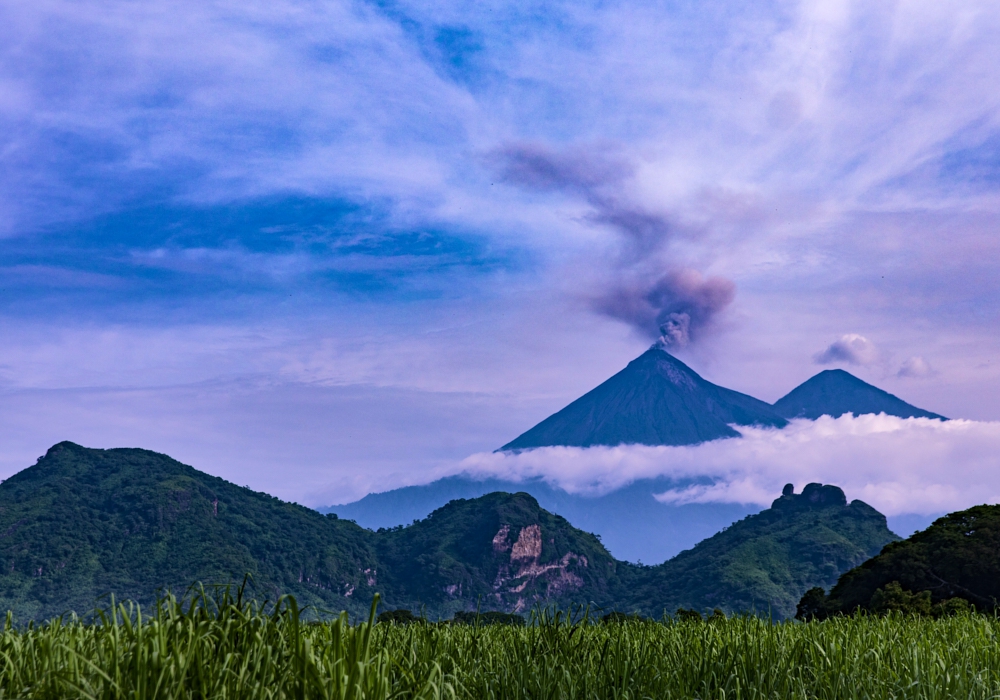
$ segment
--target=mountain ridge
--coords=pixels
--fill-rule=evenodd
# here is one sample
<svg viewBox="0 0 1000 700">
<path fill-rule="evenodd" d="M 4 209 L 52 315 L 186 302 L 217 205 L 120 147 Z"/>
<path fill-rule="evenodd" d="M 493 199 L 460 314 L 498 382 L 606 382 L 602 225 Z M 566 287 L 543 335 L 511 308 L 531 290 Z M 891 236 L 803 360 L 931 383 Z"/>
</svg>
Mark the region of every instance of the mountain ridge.
<svg viewBox="0 0 1000 700">
<path fill-rule="evenodd" d="M 387 606 L 425 610 L 432 617 L 478 608 L 520 612 L 539 604 L 592 604 L 604 609 L 640 609 L 659 616 L 661 605 L 710 606 L 736 611 L 744 604 L 723 581 L 734 572 L 714 565 L 712 547 L 695 548 L 684 560 L 703 561 L 696 584 L 716 591 L 715 597 L 700 595 L 667 567 L 642 567 L 614 559 L 596 536 L 573 527 L 565 518 L 545 511 L 529 493 L 493 493 L 474 499 L 456 499 L 411 526 L 375 531 L 240 487 L 153 452 L 137 449 L 94 450 L 66 442 L 54 446 L 34 465 L 0 483 L 0 607 L 12 609 L 20 620 L 50 618 L 71 610 L 85 614 L 107 593 L 149 604 L 159 588 L 182 591 L 191 583 L 236 583 L 250 572 L 256 596 L 271 599 L 288 592 L 315 610 L 346 610 L 361 615 L 378 590 Z M 832 546 L 836 563 L 867 544 L 872 535 L 823 510 L 781 516 L 750 516 L 749 522 L 771 522 L 772 530 L 735 525 L 705 542 L 732 541 L 734 531 L 749 533 L 751 542 L 741 540 L 745 552 L 779 549 L 783 532 L 794 533 L 818 523 L 838 535 L 829 541 L 796 540 L 802 545 L 776 558 L 743 562 L 756 572 L 743 583 L 750 598 L 775 597 L 774 586 L 785 586 L 782 600 L 826 580 L 826 573 L 811 562 L 825 561 Z M 779 572 L 790 566 L 806 572 L 793 581 Z M 881 526 L 874 537 L 894 539 L 879 514 Z M 756 580 L 771 580 L 771 588 L 759 588 Z"/>
<path fill-rule="evenodd" d="M 809 483 L 799 495 L 789 483 L 769 509 L 749 516 L 649 571 L 648 578 L 640 583 L 627 600 L 631 606 L 651 614 L 680 607 L 700 609 L 719 607 L 728 613 L 754 609 L 759 613 L 769 610 L 777 618 L 791 618 L 801 597 L 795 592 L 834 585 L 842 572 L 859 565 L 899 538 L 888 530 L 885 516 L 858 499 L 848 503 L 844 492 L 836 486 Z M 821 582 L 810 586 L 809 581 Z"/>
</svg>

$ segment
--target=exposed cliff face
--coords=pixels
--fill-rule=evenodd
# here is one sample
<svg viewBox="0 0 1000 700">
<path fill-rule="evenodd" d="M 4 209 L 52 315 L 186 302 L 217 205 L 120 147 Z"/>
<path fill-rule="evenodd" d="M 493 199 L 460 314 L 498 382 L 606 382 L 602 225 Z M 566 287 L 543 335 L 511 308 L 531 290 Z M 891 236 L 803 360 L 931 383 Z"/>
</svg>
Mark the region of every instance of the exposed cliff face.
<svg viewBox="0 0 1000 700">
<path fill-rule="evenodd" d="M 413 526 L 390 534 L 392 542 L 378 550 L 384 568 L 398 573 L 386 581 L 387 589 L 396 590 L 395 597 L 409 604 L 447 603 L 472 609 L 479 605 L 520 613 L 538 603 L 565 602 L 578 594 L 590 599 L 609 596 L 617 584 L 617 563 L 594 536 L 572 528 L 565 520 L 541 509 L 530 495 L 494 493 L 472 501 L 454 501 Z M 409 572 L 403 576 L 397 575 L 401 569 Z"/>
<path fill-rule="evenodd" d="M 521 528 L 518 538 L 511 546 L 508 542 L 511 530 L 509 525 L 504 524 L 493 539 L 493 550 L 500 560 L 493 586 L 493 601 L 505 607 L 511 607 L 510 594 L 516 595 L 512 610 L 518 612 L 524 610 L 530 603 L 559 598 L 564 595 L 582 589 L 585 580 L 573 570 L 590 565 L 586 557 L 569 551 L 556 561 L 541 564 L 543 531 L 538 523 Z"/>
</svg>

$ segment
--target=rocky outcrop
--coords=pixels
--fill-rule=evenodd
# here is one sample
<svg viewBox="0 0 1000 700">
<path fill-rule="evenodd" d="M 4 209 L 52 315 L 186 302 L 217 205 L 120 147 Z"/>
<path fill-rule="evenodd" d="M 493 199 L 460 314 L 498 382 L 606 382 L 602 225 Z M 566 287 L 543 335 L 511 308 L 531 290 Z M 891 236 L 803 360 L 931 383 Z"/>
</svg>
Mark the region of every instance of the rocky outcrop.
<svg viewBox="0 0 1000 700">
<path fill-rule="evenodd" d="M 543 539 L 541 525 L 535 524 L 522 527 L 515 542 L 510 543 L 511 526 L 504 524 L 493 538 L 493 552 L 501 559 L 493 586 L 495 599 L 500 603 L 513 594 L 518 597 L 512 602 L 515 613 L 522 610 L 532 601 L 556 597 L 583 588 L 584 580 L 575 570 L 589 567 L 588 557 L 569 551 L 556 560 L 542 563 Z"/>
</svg>

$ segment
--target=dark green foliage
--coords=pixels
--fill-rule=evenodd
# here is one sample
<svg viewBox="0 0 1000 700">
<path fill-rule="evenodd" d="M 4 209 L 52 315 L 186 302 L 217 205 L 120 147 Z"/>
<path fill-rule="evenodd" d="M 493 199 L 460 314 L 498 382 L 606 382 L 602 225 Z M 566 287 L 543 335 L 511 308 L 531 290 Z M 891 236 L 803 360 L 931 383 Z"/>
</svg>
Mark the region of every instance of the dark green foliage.
<svg viewBox="0 0 1000 700">
<path fill-rule="evenodd" d="M 1000 506 L 982 505 L 938 519 L 927 529 L 905 540 L 888 545 L 878 555 L 844 574 L 817 608 L 818 597 L 814 593 L 806 608 L 819 610 L 813 616 L 848 614 L 859 608 L 872 612 L 891 608 L 899 596 L 895 589 L 907 595 L 917 595 L 935 610 L 952 610 L 962 607 L 952 599 L 960 599 L 982 611 L 995 611 L 1000 594 Z M 922 609 L 925 604 L 913 602 Z"/>
<path fill-rule="evenodd" d="M 922 591 L 918 593 L 903 590 L 898 582 L 893 581 L 875 592 L 870 603 L 872 612 L 885 614 L 895 612 L 906 614 L 916 614 L 929 615 L 931 611 L 931 597 L 929 591 Z"/>
<path fill-rule="evenodd" d="M 82 614 L 96 607 L 98 597 L 111 593 L 148 604 L 159 589 L 185 590 L 192 582 L 225 583 L 241 580 L 246 572 L 252 575 L 257 597 L 274 600 L 281 594 L 293 592 L 303 603 L 326 608 L 365 611 L 373 593 L 364 570 L 376 569 L 371 533 L 355 525 L 322 516 L 312 510 L 242 488 L 184 465 L 163 455 L 139 449 L 91 450 L 66 442 L 53 446 L 37 464 L 12 476 L 0 485 L 0 608 L 13 610 L 19 619 L 52 617 L 72 609 Z"/>
<path fill-rule="evenodd" d="M 646 618 L 636 613 L 627 614 L 622 612 L 614 611 L 601 617 L 601 622 L 607 624 L 617 624 L 635 622 L 643 622 Z"/>
<path fill-rule="evenodd" d="M 700 622 L 704 620 L 701 613 L 696 610 L 683 608 L 678 608 L 674 614 L 675 618 L 683 622 L 688 622 L 695 621 Z"/>
<path fill-rule="evenodd" d="M 402 624 L 403 625 L 419 622 L 423 622 L 423 619 L 415 616 L 410 610 L 404 609 L 395 609 L 397 610 L 385 611 L 377 615 L 377 622 L 382 623 Z"/>
<path fill-rule="evenodd" d="M 885 517 L 859 500 L 848 504 L 842 490 L 834 486 L 809 483 L 798 496 L 786 488 L 786 494 L 775 500 L 770 509 L 748 517 L 661 565 L 632 573 L 634 584 L 626 603 L 654 618 L 683 606 L 704 612 L 717 606 L 728 612 L 754 611 L 778 618 L 788 618 L 796 613 L 796 603 L 808 589 L 818 586 L 832 586 L 842 572 L 878 553 L 883 546 L 897 538 L 887 529 Z"/>
<path fill-rule="evenodd" d="M 974 608 L 965 599 L 956 597 L 932 603 L 931 591 L 914 592 L 903 589 L 899 582 L 893 581 L 875 591 L 866 609 L 870 613 L 880 615 L 896 614 L 941 617 L 972 612 Z M 814 588 L 807 592 L 798 605 L 796 617 L 803 621 L 821 620 L 843 614 L 831 608 L 831 603 L 822 588 Z M 863 609 L 858 607 L 855 611 L 859 612 Z"/>
<path fill-rule="evenodd" d="M 346 520 L 328 517 L 204 474 L 160 454 L 136 449 L 93 450 L 61 442 L 34 466 L 0 484 L 0 608 L 12 609 L 19 620 L 46 618 L 71 610 L 85 615 L 107 593 L 149 604 L 159 589 L 184 590 L 191 582 L 228 583 L 252 575 L 254 598 L 272 600 L 293 592 L 315 618 L 325 609 L 364 614 L 376 589 L 390 607 L 418 610 L 432 620 L 474 610 L 516 613 L 552 604 L 618 608 L 655 617 L 677 608 L 772 611 L 778 617 L 791 615 L 794 601 L 811 586 L 831 584 L 837 575 L 892 538 L 882 516 L 858 501 L 847 506 L 839 489 L 811 484 L 801 496 L 782 496 L 771 509 L 737 524 L 664 565 L 648 568 L 614 560 L 596 537 L 572 527 L 564 518 L 543 510 L 529 494 L 493 493 L 473 500 L 456 500 L 410 526 L 374 533 Z"/>
<path fill-rule="evenodd" d="M 480 625 L 493 625 L 497 624 L 501 625 L 524 626 L 526 622 L 525 618 L 521 615 L 496 611 L 491 611 L 479 613 L 466 611 L 458 611 L 453 618 L 453 624 Z"/>
<path fill-rule="evenodd" d="M 843 370 L 823 370 L 774 403 L 773 408 L 777 414 L 789 419 L 800 418 L 816 419 L 823 415 L 838 417 L 847 413 L 856 415 L 885 413 L 889 415 L 907 418 L 912 417 L 922 417 L 948 420 L 943 417 L 908 404 L 897 397 L 871 385 Z"/>
<path fill-rule="evenodd" d="M 807 590 L 797 605 L 795 619 L 808 622 L 808 621 L 825 619 L 829 616 L 826 605 L 826 591 L 821 587 L 814 587 Z"/>
<path fill-rule="evenodd" d="M 731 425 L 760 425 L 781 427 L 788 423 L 767 404 L 754 398 L 708 382 L 679 360 L 660 348 L 653 347 L 634 360 L 624 369 L 591 391 L 505 445 L 501 449 L 514 450 L 553 445 L 579 446 L 633 444 L 664 445 L 694 444 L 719 438 L 739 436 Z"/>
<path fill-rule="evenodd" d="M 429 517 L 403 529 L 386 530 L 378 535 L 377 552 L 381 568 L 379 582 L 387 596 L 410 605 L 442 610 L 475 608 L 480 601 L 484 607 L 519 612 L 545 600 L 612 601 L 619 585 L 618 568 L 629 565 L 615 561 L 595 536 L 573 528 L 565 519 L 541 509 L 536 500 L 528 494 L 493 493 L 476 499 L 458 499 L 433 512 Z"/>
</svg>

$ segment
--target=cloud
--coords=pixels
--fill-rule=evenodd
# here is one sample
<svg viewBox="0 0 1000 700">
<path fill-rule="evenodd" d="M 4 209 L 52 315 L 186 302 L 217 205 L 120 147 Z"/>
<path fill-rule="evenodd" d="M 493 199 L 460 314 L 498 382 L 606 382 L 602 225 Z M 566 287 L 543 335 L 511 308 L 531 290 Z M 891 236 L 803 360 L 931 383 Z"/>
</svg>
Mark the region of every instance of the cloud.
<svg viewBox="0 0 1000 700">
<path fill-rule="evenodd" d="M 929 376 L 933 374 L 933 370 L 925 359 L 921 357 L 915 356 L 909 358 L 903 362 L 896 376 L 900 378 L 921 378 Z"/>
<path fill-rule="evenodd" d="M 640 479 L 665 477 L 677 480 L 680 486 L 656 495 L 663 503 L 750 503 L 765 506 L 780 494 L 783 484 L 794 483 L 798 489 L 810 482 L 832 483 L 844 489 L 849 499 L 861 499 L 887 515 L 910 513 L 932 514 L 966 508 L 975 504 L 1000 502 L 1000 476 L 996 455 L 1000 453 L 1000 423 L 959 420 L 902 419 L 883 415 L 844 416 L 836 419 L 824 417 L 816 421 L 796 420 L 783 430 L 739 427 L 744 437 L 679 447 L 628 446 L 583 448 L 553 447 L 518 453 L 475 454 L 462 462 L 459 469 L 471 475 L 519 481 L 540 478 L 571 493 L 598 495 L 607 493 Z"/>
<path fill-rule="evenodd" d="M 857 334 L 846 334 L 822 351 L 814 355 L 814 361 L 818 364 L 829 364 L 845 362 L 850 364 L 866 366 L 873 364 L 879 360 L 880 354 L 877 348 L 869 339 Z"/>
</svg>

